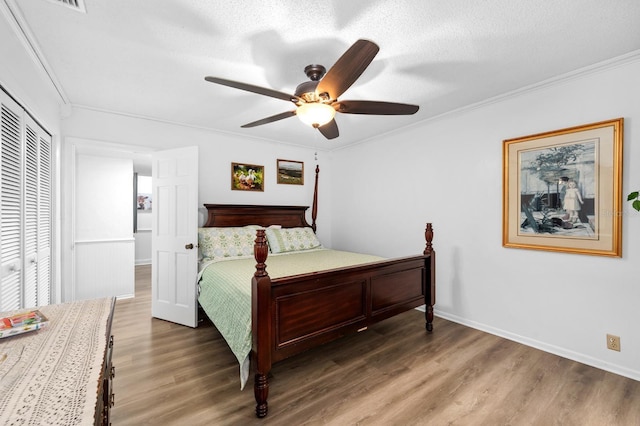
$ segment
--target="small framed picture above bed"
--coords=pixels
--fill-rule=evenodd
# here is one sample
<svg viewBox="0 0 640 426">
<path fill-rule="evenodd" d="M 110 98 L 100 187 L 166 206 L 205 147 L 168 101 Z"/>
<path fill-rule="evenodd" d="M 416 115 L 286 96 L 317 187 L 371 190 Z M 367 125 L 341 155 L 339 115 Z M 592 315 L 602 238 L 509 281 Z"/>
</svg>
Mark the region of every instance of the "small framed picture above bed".
<svg viewBox="0 0 640 426">
<path fill-rule="evenodd" d="M 265 166 L 241 163 L 231 163 L 231 190 L 254 191 L 264 191 L 264 167 Z"/>
<path fill-rule="evenodd" d="M 277 184 L 283 184 L 304 185 L 304 163 L 300 161 L 277 159 Z"/>
</svg>

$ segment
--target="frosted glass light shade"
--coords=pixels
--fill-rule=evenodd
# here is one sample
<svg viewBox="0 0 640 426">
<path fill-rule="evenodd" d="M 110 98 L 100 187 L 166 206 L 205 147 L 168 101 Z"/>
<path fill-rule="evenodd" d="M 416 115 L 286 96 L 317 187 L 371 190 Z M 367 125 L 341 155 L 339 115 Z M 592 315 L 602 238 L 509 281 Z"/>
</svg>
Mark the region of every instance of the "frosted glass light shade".
<svg viewBox="0 0 640 426">
<path fill-rule="evenodd" d="M 334 108 L 329 105 L 321 103 L 304 103 L 296 109 L 296 114 L 302 122 L 314 127 L 319 127 L 331 121 L 334 117 L 336 112 Z"/>
</svg>

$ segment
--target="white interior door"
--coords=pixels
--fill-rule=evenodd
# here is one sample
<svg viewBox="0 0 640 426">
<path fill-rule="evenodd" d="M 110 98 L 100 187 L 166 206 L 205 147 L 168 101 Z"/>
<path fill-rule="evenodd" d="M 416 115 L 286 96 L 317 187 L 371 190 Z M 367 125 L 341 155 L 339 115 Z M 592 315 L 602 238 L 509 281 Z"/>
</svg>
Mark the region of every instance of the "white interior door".
<svg viewBox="0 0 640 426">
<path fill-rule="evenodd" d="M 152 249 L 152 316 L 195 328 L 197 321 L 197 263 L 198 191 L 198 147 L 189 147 L 153 153 L 152 170 L 152 214 L 153 218 Z"/>
</svg>

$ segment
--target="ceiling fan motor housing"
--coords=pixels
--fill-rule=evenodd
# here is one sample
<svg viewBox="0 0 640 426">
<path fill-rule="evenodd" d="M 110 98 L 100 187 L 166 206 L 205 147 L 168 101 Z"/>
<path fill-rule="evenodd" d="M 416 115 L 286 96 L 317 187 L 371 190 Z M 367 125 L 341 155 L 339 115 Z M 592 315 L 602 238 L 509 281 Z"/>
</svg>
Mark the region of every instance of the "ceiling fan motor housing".
<svg viewBox="0 0 640 426">
<path fill-rule="evenodd" d="M 295 94 L 297 97 L 301 98 L 306 102 L 315 102 L 320 100 L 316 94 L 316 88 L 318 84 L 318 81 L 307 81 L 298 85 L 296 89 Z"/>
<path fill-rule="evenodd" d="M 304 72 L 311 81 L 301 83 L 296 87 L 295 95 L 307 102 L 319 102 L 326 100 L 316 94 L 316 88 L 320 79 L 326 74 L 326 69 L 323 65 L 317 64 L 310 64 L 305 67 Z"/>
<path fill-rule="evenodd" d="M 304 71 L 308 78 L 313 81 L 318 81 L 324 76 L 326 72 L 326 68 L 324 66 L 317 64 L 312 64 L 305 67 Z"/>
</svg>

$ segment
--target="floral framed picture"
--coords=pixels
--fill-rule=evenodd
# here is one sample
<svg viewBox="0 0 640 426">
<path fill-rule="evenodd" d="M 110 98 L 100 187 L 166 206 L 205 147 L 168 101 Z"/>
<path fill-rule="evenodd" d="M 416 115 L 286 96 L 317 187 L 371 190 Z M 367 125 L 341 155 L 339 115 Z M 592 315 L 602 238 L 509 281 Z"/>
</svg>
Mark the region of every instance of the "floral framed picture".
<svg viewBox="0 0 640 426">
<path fill-rule="evenodd" d="M 254 191 L 264 191 L 264 167 L 265 166 L 241 163 L 231 163 L 231 190 Z"/>
<path fill-rule="evenodd" d="M 277 184 L 283 184 L 304 185 L 304 162 L 296 161 L 279 159 L 277 161 Z"/>
<path fill-rule="evenodd" d="M 142 176 L 135 173 L 135 182 L 134 182 L 136 189 L 136 210 L 146 212 L 151 212 L 152 206 L 152 180 L 150 176 Z"/>
<path fill-rule="evenodd" d="M 622 163 L 623 143 L 623 118 L 611 120 L 522 137 L 503 141 L 503 247 L 509 247 L 617 257 L 621 256 Z"/>
</svg>

